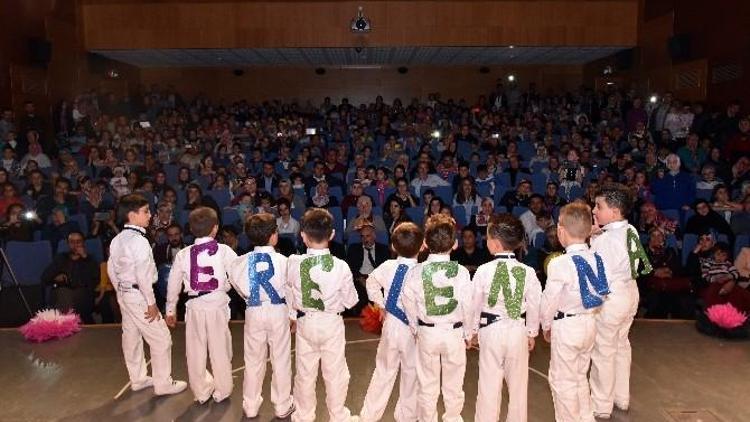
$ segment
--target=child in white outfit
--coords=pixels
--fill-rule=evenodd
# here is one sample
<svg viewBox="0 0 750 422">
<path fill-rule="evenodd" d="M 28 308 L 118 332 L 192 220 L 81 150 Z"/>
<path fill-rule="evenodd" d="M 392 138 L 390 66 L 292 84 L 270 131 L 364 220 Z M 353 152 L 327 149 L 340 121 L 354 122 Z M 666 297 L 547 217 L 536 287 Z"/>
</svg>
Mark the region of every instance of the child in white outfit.
<svg viewBox="0 0 750 422">
<path fill-rule="evenodd" d="M 409 324 L 417 338 L 417 376 L 419 384 L 418 401 L 418 420 L 422 422 L 437 422 L 437 401 L 442 390 L 445 412 L 441 420 L 447 422 L 462 421 L 461 413 L 464 403 L 463 385 L 466 363 L 466 350 L 472 337 L 471 324 L 473 313 L 471 307 L 471 282 L 468 270 L 450 259 L 450 252 L 457 247 L 455 235 L 455 221 L 449 216 L 440 214 L 430 217 L 425 226 L 425 243 L 431 252 L 425 262 L 418 264 L 408 273 L 403 298 L 403 302 Z"/>
<path fill-rule="evenodd" d="M 587 376 L 596 334 L 595 319 L 608 291 L 607 281 L 601 257 L 589 250 L 586 241 L 591 230 L 592 220 L 590 207 L 584 203 L 574 202 L 563 207 L 560 212 L 557 236 L 567 253 L 551 260 L 548 265 L 548 277 L 541 304 L 541 322 L 545 340 L 551 343 L 551 358 L 549 370 L 549 381 L 554 404 L 556 422 L 595 422 Z"/>
<path fill-rule="evenodd" d="M 122 315 L 122 348 L 131 384 L 131 389 L 137 391 L 153 386 L 155 394 L 160 395 L 174 394 L 184 391 L 187 385 L 184 381 L 173 381 L 171 377 L 171 335 L 158 310 L 155 300 L 153 286 L 157 279 L 157 272 L 146 231 L 151 219 L 148 200 L 138 194 L 121 197 L 118 207 L 118 220 L 126 222 L 123 230 L 112 241 L 110 247 L 110 256 L 107 267 L 108 275 L 115 290 Z M 148 376 L 143 347 L 144 338 L 149 345 L 153 378 Z"/>
<path fill-rule="evenodd" d="M 311 422 L 316 421 L 316 382 L 320 365 L 326 388 L 326 401 L 330 422 L 347 422 L 354 419 L 345 405 L 350 376 L 345 357 L 345 328 L 341 313 L 357 304 L 358 296 L 353 283 L 353 277 L 347 263 L 333 256 L 328 249 L 328 243 L 334 238 L 333 219 L 327 209 L 311 208 L 306 211 L 301 222 L 301 233 L 303 241 L 307 247 L 307 254 L 289 256 L 287 281 L 289 292 L 287 297 L 296 313 L 296 372 L 294 380 L 294 401 L 296 410 L 292 415 L 292 421 Z"/>
<path fill-rule="evenodd" d="M 173 328 L 176 323 L 176 306 L 183 287 L 188 296 L 185 318 L 186 326 L 186 352 L 189 384 L 196 401 L 202 404 L 212 397 L 217 403 L 230 396 L 233 388 L 232 369 L 232 350 L 231 335 L 228 324 L 230 317 L 228 290 L 231 288 L 227 274 L 237 256 L 229 246 L 217 242 L 214 238 L 218 230 L 218 216 L 212 208 L 200 207 L 190 212 L 189 219 L 191 231 L 196 237 L 194 244 L 179 251 L 175 257 L 168 280 L 166 312 L 168 325 Z M 210 358 L 213 375 L 206 368 L 207 358 Z"/>
<path fill-rule="evenodd" d="M 417 420 L 416 340 L 411 331 L 403 306 L 401 297 L 407 272 L 417 264 L 417 257 L 423 243 L 423 234 L 420 228 L 412 222 L 400 223 L 391 235 L 392 249 L 398 254 L 398 258 L 389 260 L 380 265 L 369 275 L 366 284 L 369 299 L 377 306 L 385 310 L 382 332 L 376 356 L 376 367 L 371 379 L 360 415 L 360 421 L 379 421 L 383 416 L 400 367 L 400 380 L 399 393 L 394 415 L 394 420 L 398 422 L 409 422 Z"/>
<path fill-rule="evenodd" d="M 538 334 L 541 287 L 534 269 L 523 264 L 517 260 L 513 252 L 524 243 L 524 228 L 519 219 L 509 214 L 491 216 L 487 230 L 487 249 L 496 257 L 493 261 L 480 266 L 473 277 L 473 330 L 478 332 L 480 349 L 479 354 L 479 374 L 478 393 L 474 420 L 478 422 L 495 422 L 499 419 L 502 400 L 502 384 L 504 378 L 508 388 L 509 401 L 506 421 L 511 422 L 525 422 L 527 418 L 528 370 L 529 352 L 534 348 L 535 338 Z"/>
<path fill-rule="evenodd" d="M 291 360 L 290 309 L 286 301 L 287 257 L 276 252 L 274 248 L 278 241 L 277 222 L 272 214 L 262 213 L 253 215 L 245 222 L 245 230 L 252 245 L 256 245 L 254 250 L 236 259 L 230 271 L 230 280 L 235 289 L 246 301 L 244 333 L 244 358 L 245 364 L 243 388 L 243 407 L 245 415 L 251 419 L 257 416 L 263 400 L 261 394 L 267 363 L 268 350 L 270 350 L 273 373 L 271 385 L 271 400 L 274 405 L 276 417 L 282 419 L 288 417 L 294 410 L 291 392 Z"/>
</svg>

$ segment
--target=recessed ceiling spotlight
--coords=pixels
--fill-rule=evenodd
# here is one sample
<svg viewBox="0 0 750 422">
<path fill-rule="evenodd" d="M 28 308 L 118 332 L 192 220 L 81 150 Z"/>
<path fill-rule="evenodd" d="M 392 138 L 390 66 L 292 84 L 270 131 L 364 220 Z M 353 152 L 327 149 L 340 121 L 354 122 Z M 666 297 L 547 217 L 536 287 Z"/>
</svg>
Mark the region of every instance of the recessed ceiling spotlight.
<svg viewBox="0 0 750 422">
<path fill-rule="evenodd" d="M 509 45 L 508 48 L 510 49 L 514 49 L 515 46 L 513 45 Z"/>
<path fill-rule="evenodd" d="M 514 82 L 515 80 L 515 75 L 511 74 L 507 76 L 507 80 L 510 82 Z"/>
</svg>

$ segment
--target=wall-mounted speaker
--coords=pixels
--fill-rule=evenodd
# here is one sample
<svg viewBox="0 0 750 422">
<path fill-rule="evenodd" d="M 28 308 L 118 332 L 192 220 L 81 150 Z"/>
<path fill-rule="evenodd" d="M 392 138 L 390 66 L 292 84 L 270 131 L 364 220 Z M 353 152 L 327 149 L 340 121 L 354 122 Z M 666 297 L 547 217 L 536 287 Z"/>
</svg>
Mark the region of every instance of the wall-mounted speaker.
<svg viewBox="0 0 750 422">
<path fill-rule="evenodd" d="M 41 38 L 29 38 L 28 43 L 28 54 L 31 65 L 36 66 L 46 67 L 51 59 L 52 51 L 52 47 L 50 42 Z"/>
<path fill-rule="evenodd" d="M 324 75 L 326 73 L 326 69 L 324 68 L 316 68 L 315 71 L 316 74 L 319 75 Z"/>
<path fill-rule="evenodd" d="M 399 74 L 404 74 L 408 73 L 408 68 L 404 66 L 400 66 L 402 67 L 398 67 L 397 70 Z"/>
<path fill-rule="evenodd" d="M 691 59 L 691 38 L 689 34 L 677 34 L 668 39 L 667 48 L 672 61 L 683 61 Z"/>
</svg>

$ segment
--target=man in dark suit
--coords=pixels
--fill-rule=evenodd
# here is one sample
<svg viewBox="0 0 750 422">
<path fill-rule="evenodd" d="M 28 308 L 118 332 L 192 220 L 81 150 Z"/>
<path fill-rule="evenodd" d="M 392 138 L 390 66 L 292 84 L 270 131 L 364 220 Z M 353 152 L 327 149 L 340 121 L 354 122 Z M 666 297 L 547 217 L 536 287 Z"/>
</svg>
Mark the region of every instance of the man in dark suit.
<svg viewBox="0 0 750 422">
<path fill-rule="evenodd" d="M 173 223 L 166 229 L 167 242 L 163 243 L 158 243 L 153 247 L 152 251 L 157 269 L 157 282 L 155 288 L 156 297 L 157 304 L 160 309 L 164 309 L 166 301 L 168 276 L 173 262 L 177 253 L 186 246 L 183 240 L 182 229 L 179 224 Z M 181 300 L 180 309 L 183 304 Z"/>
<path fill-rule="evenodd" d="M 274 162 L 266 161 L 263 165 L 263 169 L 261 174 L 258 177 L 257 183 L 259 188 L 264 190 L 272 195 L 274 191 L 278 186 L 279 179 L 275 172 Z"/>
<path fill-rule="evenodd" d="M 305 180 L 305 191 L 308 195 L 312 196 L 311 191 L 322 181 L 327 181 L 330 187 L 337 186 L 343 188 L 343 182 L 336 178 L 325 174 L 325 166 L 323 162 L 318 162 L 314 164 L 312 175 Z"/>
<path fill-rule="evenodd" d="M 376 243 L 376 235 L 375 228 L 372 224 L 365 222 L 358 230 L 361 236 L 361 243 L 356 243 L 349 246 L 346 260 L 349 265 L 354 278 L 354 283 L 358 294 L 359 300 L 358 304 L 348 312 L 354 316 L 359 316 L 362 310 L 369 303 L 365 283 L 370 273 L 390 257 L 389 248 L 385 245 Z"/>
</svg>

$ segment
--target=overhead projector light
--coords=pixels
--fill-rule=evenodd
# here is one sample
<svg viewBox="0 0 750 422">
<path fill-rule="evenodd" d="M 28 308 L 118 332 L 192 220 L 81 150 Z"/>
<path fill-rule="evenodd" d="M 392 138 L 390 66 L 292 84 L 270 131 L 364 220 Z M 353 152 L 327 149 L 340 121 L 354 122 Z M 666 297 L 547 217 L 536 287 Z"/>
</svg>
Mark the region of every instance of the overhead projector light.
<svg viewBox="0 0 750 422">
<path fill-rule="evenodd" d="M 355 33 L 366 33 L 371 31 L 371 24 L 370 20 L 363 15 L 363 9 L 360 5 L 358 8 L 357 16 L 351 21 L 351 31 Z"/>
</svg>

